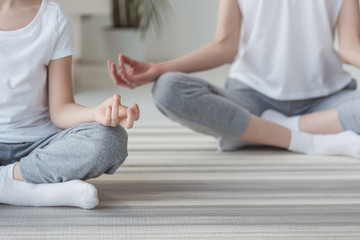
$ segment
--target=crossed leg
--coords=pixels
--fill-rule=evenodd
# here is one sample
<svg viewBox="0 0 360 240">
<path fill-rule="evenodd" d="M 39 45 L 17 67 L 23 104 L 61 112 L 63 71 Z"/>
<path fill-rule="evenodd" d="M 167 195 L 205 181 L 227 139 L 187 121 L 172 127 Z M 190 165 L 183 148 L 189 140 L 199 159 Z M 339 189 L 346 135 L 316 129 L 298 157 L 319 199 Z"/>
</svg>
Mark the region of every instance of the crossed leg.
<svg viewBox="0 0 360 240">
<path fill-rule="evenodd" d="M 278 147 L 301 153 L 328 155 L 336 154 L 360 157 L 360 151 L 357 149 L 345 149 L 341 144 L 344 138 L 348 139 L 351 138 L 360 146 L 360 137 L 353 133 L 346 132 L 332 135 L 309 134 L 291 130 L 280 125 L 266 120 L 259 117 L 265 110 L 275 108 L 282 110 L 288 110 L 289 102 L 283 102 L 274 100 L 266 97 L 250 89 L 237 89 L 237 86 L 232 86 L 225 90 L 214 86 L 200 79 L 187 74 L 177 73 L 167 73 L 160 77 L 154 87 L 153 92 L 154 100 L 160 111 L 170 118 L 196 131 L 217 137 L 235 143 L 243 143 L 242 140 Z M 301 101 L 297 105 L 295 115 L 317 109 L 315 104 L 309 106 L 309 102 Z M 317 114 L 315 117 L 322 116 L 321 114 Z M 334 121 L 336 126 L 336 117 Z M 333 146 L 342 146 L 336 148 Z"/>
<path fill-rule="evenodd" d="M 96 123 L 88 123 L 79 125 L 33 143 L 13 144 L 9 145 L 5 144 L 0 145 L 0 151 L 1 155 L 0 164 L 0 203 L 27 206 L 74 206 L 89 209 L 94 208 L 98 203 L 97 191 L 95 187 L 88 183 L 81 181 L 99 176 L 104 173 L 111 174 L 120 166 L 127 156 L 127 135 L 125 130 L 120 127 L 115 128 L 105 127 Z M 27 181 L 18 181 L 13 179 L 21 180 L 25 179 Z M 20 163 L 14 163 L 20 161 Z"/>
</svg>

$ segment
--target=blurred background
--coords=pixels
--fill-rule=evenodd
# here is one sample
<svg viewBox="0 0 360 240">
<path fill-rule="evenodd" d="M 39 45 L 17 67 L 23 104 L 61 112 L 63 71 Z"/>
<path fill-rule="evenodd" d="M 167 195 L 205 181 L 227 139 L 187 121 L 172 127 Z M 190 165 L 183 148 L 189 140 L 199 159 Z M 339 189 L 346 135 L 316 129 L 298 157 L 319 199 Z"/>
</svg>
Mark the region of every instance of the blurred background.
<svg viewBox="0 0 360 240">
<path fill-rule="evenodd" d="M 123 53 L 135 58 L 155 62 L 166 61 L 183 55 L 202 46 L 213 39 L 216 29 L 218 0 L 99 0 L 57 0 L 71 17 L 73 24 L 77 49 L 74 59 L 74 82 L 75 96 L 78 103 L 89 106 L 97 105 L 107 98 L 116 93 L 121 94 L 124 105 L 130 105 L 134 102 L 138 103 L 141 109 L 141 116 L 140 123 L 154 124 L 158 123 L 165 124 L 172 123 L 158 111 L 152 101 L 151 92 L 152 84 L 131 90 L 118 86 L 114 86 L 107 73 L 107 59 L 116 60 L 118 53 Z M 225 65 L 216 69 L 194 74 L 220 86 L 223 85 L 231 65 Z M 356 79 L 360 80 L 360 70 L 345 65 L 346 70 L 350 72 Z M 139 25 L 133 13 L 135 8 L 143 12 L 143 21 Z M 138 28 L 129 28 L 129 26 L 140 26 Z M 144 28 L 148 29 L 144 33 Z"/>
</svg>

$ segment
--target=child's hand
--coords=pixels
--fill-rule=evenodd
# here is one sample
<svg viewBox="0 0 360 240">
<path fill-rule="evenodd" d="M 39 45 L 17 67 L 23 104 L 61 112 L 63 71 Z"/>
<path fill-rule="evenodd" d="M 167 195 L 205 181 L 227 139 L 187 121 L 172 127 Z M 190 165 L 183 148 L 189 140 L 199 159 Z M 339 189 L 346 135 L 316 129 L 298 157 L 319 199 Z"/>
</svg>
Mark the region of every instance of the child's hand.
<svg viewBox="0 0 360 240">
<path fill-rule="evenodd" d="M 110 98 L 105 101 L 100 105 L 94 109 L 94 117 L 95 121 L 105 126 L 110 126 L 115 127 L 120 124 L 129 129 L 133 127 L 134 121 L 138 120 L 140 115 L 140 111 L 138 105 L 134 103 L 131 108 L 121 105 L 120 95 L 117 94 Z"/>
</svg>

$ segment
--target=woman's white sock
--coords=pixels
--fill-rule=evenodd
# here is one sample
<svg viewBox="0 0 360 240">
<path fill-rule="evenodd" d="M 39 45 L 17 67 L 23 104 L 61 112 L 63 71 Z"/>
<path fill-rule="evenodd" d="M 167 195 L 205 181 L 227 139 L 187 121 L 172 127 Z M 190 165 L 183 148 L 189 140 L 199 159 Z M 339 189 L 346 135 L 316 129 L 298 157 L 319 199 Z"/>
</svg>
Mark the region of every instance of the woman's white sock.
<svg viewBox="0 0 360 240">
<path fill-rule="evenodd" d="M 336 134 L 320 135 L 305 133 L 304 132 L 292 131 L 291 134 L 291 141 L 289 149 L 290 151 L 309 154 L 314 155 L 340 155 L 349 156 L 353 157 L 360 158 L 360 136 L 354 132 L 350 131 L 343 132 Z"/>
<path fill-rule="evenodd" d="M 297 116 L 289 117 L 281 113 L 271 109 L 269 109 L 262 113 L 261 118 L 277 124 L 286 128 L 293 130 L 299 131 L 299 116 Z"/>
<path fill-rule="evenodd" d="M 21 206 L 35 206 L 39 207 L 52 206 L 67 206 L 78 207 L 86 209 L 91 209 L 97 206 L 99 202 L 97 194 L 97 189 L 91 184 L 78 180 L 73 180 L 68 182 L 44 184 L 32 184 L 21 181 L 14 180 L 12 175 L 14 164 L 2 167 L 0 167 L 0 203 Z"/>
<path fill-rule="evenodd" d="M 13 171 L 15 164 L 16 163 L 5 166 L 0 166 L 0 177 L 9 178 L 13 178 Z"/>
</svg>

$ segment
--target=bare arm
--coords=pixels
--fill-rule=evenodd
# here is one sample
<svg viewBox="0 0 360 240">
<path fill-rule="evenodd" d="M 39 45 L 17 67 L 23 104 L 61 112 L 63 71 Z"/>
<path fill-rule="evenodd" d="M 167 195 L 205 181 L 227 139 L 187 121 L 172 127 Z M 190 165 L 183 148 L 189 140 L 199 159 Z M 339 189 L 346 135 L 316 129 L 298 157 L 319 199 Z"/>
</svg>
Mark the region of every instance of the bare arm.
<svg viewBox="0 0 360 240">
<path fill-rule="evenodd" d="M 241 14 L 240 9 L 236 0 L 220 0 L 219 4 L 217 28 L 215 37 L 213 41 L 199 49 L 185 56 L 168 62 L 160 63 L 161 73 L 174 71 L 185 72 L 193 72 L 211 69 L 233 61 L 238 52 L 239 41 L 241 25 Z"/>
<path fill-rule="evenodd" d="M 346 63 L 360 68 L 360 23 L 359 4 L 358 0 L 344 0 L 344 2 L 340 14 L 338 22 L 339 46 L 339 53 L 344 63 Z"/>
<path fill-rule="evenodd" d="M 117 72 L 116 65 L 110 61 L 108 64 L 108 69 L 111 77 L 115 84 L 122 85 L 132 88 L 155 80 L 162 74 L 168 72 L 195 72 L 214 68 L 233 61 L 237 54 L 238 50 L 242 18 L 240 9 L 237 0 L 220 0 L 219 2 L 218 21 L 216 34 L 213 41 L 197 50 L 177 59 L 157 64 L 138 61 L 130 58 L 126 56 L 120 55 L 119 60 L 119 72 Z M 129 65 L 130 69 L 126 72 L 124 65 Z"/>
<path fill-rule="evenodd" d="M 92 122 L 96 121 L 106 126 L 116 126 L 120 123 L 126 127 L 131 129 L 133 122 L 139 118 L 139 109 L 135 103 L 130 109 L 121 105 L 120 96 L 116 95 L 108 99 L 100 105 L 96 107 L 90 108 L 79 105 L 75 103 L 73 95 L 71 70 L 72 60 L 72 56 L 51 61 L 48 67 L 49 93 L 49 101 L 50 117 L 53 123 L 59 128 L 66 129 L 81 123 Z"/>
</svg>

